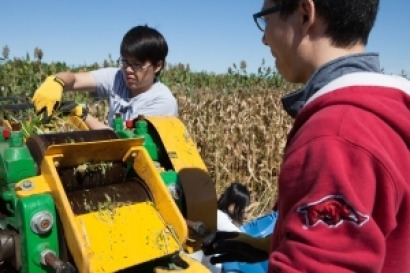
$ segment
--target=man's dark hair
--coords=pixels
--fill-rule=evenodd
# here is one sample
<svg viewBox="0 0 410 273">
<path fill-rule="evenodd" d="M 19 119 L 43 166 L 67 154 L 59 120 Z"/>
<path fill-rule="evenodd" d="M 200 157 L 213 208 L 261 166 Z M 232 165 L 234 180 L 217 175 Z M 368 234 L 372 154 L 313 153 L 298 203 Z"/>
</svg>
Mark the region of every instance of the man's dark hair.
<svg viewBox="0 0 410 273">
<path fill-rule="evenodd" d="M 219 199 L 217 205 L 218 209 L 228 214 L 232 220 L 239 224 L 242 224 L 246 207 L 249 205 L 250 199 L 250 192 L 246 186 L 238 182 L 234 182 L 226 189 Z M 233 213 L 228 211 L 229 206 L 233 204 L 234 205 L 234 209 Z"/>
<path fill-rule="evenodd" d="M 121 56 L 135 60 L 142 63 L 149 61 L 154 65 L 158 63 L 159 61 L 163 61 L 165 66 L 165 60 L 168 53 L 168 46 L 166 41 L 162 34 L 155 29 L 151 28 L 146 25 L 133 27 L 125 34 L 121 43 L 120 50 Z"/>
<path fill-rule="evenodd" d="M 353 45 L 360 41 L 366 46 L 370 32 L 374 25 L 379 7 L 379 0 L 313 0 L 318 14 L 326 23 L 327 25 L 326 35 L 330 37 L 335 45 L 344 47 Z M 272 1 L 281 6 L 281 15 L 285 17 L 291 14 L 297 9 L 299 2 L 304 0 L 274 0 Z"/>
</svg>

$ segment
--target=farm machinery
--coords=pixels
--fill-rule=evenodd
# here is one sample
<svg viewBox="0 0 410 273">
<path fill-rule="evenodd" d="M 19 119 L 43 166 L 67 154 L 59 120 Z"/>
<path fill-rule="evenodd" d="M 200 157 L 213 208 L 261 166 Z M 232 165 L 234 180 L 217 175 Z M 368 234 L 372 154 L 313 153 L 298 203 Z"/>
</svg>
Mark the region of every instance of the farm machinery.
<svg viewBox="0 0 410 273">
<path fill-rule="evenodd" d="M 83 130 L 33 135 L 25 138 L 19 123 L 10 124 L 5 120 L 0 126 L 0 272 L 42 273 L 46 272 L 85 273 L 132 272 L 153 272 L 154 268 L 160 266 L 170 269 L 189 269 L 188 264 L 180 256 L 181 252 L 194 252 L 200 248 L 201 238 L 216 229 L 216 192 L 212 181 L 191 137 L 180 120 L 174 117 L 140 117 L 135 120 L 124 122 L 118 115 L 114 120 L 114 130 L 87 130 L 81 120 L 73 116 L 71 120 Z M 208 272 L 205 268 L 195 273 Z"/>
</svg>

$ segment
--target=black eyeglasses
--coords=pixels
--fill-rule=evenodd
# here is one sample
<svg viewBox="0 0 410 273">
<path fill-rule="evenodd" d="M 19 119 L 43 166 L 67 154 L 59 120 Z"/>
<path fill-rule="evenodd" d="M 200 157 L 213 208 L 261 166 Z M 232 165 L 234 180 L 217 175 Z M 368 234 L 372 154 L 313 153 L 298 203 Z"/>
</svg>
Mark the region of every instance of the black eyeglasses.
<svg viewBox="0 0 410 273">
<path fill-rule="evenodd" d="M 148 68 L 152 66 L 153 65 L 149 65 L 145 67 L 144 67 L 140 64 L 131 63 L 127 61 L 127 60 L 122 57 L 120 57 L 117 61 L 117 65 L 122 68 L 126 68 L 129 67 L 135 72 L 139 72 L 147 70 Z"/>
<path fill-rule="evenodd" d="M 264 17 L 263 16 L 269 15 L 269 14 L 280 11 L 281 7 L 279 5 L 261 11 L 257 13 L 253 14 L 253 18 L 258 28 L 263 32 L 265 31 L 266 23 L 266 21 Z"/>
</svg>

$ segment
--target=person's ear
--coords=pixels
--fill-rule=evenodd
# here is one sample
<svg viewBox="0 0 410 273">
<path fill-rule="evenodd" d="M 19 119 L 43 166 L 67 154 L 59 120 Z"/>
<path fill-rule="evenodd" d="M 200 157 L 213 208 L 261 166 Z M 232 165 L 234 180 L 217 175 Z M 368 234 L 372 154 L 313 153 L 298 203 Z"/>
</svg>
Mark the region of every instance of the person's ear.
<svg viewBox="0 0 410 273">
<path fill-rule="evenodd" d="M 158 73 L 160 70 L 164 68 L 165 64 L 165 62 L 161 60 L 159 61 L 158 61 L 154 67 L 154 73 Z"/>
<path fill-rule="evenodd" d="M 317 18 L 316 17 L 316 12 L 315 5 L 313 0 L 301 0 L 300 3 L 299 10 L 301 14 L 301 25 L 303 33 L 306 34 L 312 26 Z"/>
</svg>

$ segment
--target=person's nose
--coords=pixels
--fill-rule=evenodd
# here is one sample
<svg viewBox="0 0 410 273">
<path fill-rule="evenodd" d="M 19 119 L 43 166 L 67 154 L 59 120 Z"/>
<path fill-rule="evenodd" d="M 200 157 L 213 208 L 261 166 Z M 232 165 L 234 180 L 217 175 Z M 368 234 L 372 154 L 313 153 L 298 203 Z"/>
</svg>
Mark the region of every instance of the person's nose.
<svg viewBox="0 0 410 273">
<path fill-rule="evenodd" d="M 125 72 L 129 73 L 133 73 L 134 72 L 131 66 L 129 65 L 127 65 L 124 70 Z"/>
<path fill-rule="evenodd" d="M 262 42 L 264 45 L 268 45 L 266 41 L 266 37 L 265 32 L 262 37 Z"/>
</svg>

